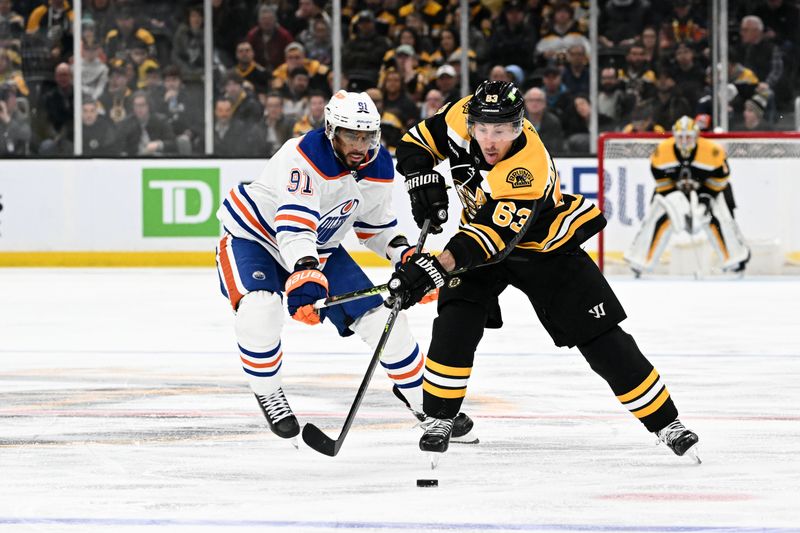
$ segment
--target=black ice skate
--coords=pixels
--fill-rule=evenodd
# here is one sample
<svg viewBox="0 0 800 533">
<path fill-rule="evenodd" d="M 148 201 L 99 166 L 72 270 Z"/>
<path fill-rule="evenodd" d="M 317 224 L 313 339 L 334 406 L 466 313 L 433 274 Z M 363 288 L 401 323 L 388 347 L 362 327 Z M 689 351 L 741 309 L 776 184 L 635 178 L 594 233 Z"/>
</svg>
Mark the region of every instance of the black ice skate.
<svg viewBox="0 0 800 533">
<path fill-rule="evenodd" d="M 431 469 L 435 469 L 442 454 L 447 451 L 454 423 L 454 419 L 441 419 L 429 417 L 421 424 L 425 431 L 419 442 L 419 446 L 422 451 L 428 452 L 431 463 Z"/>
<path fill-rule="evenodd" d="M 255 394 L 259 405 L 268 423 L 270 430 L 279 437 L 286 439 L 294 439 L 293 444 L 298 447 L 295 437 L 299 434 L 300 428 L 297 419 L 294 415 L 281 388 L 279 388 L 268 396 Z"/>
<path fill-rule="evenodd" d="M 463 444 L 478 444 L 479 440 L 477 436 L 471 433 L 474 426 L 472 419 L 466 413 L 460 412 L 453 420 L 453 426 L 451 438 L 452 442 Z M 408 401 L 402 393 L 397 385 L 393 385 L 392 391 L 397 398 L 403 402 L 406 407 L 410 410 L 420 423 L 419 426 L 424 428 L 426 420 L 431 419 L 422 412 L 413 409 Z"/>
<path fill-rule="evenodd" d="M 656 432 L 660 442 L 665 443 L 676 455 L 681 456 L 688 453 L 688 456 L 694 460 L 697 464 L 701 463 L 698 453 L 698 449 L 697 445 L 699 438 L 695 433 L 688 429 L 677 419 L 660 430 Z"/>
</svg>

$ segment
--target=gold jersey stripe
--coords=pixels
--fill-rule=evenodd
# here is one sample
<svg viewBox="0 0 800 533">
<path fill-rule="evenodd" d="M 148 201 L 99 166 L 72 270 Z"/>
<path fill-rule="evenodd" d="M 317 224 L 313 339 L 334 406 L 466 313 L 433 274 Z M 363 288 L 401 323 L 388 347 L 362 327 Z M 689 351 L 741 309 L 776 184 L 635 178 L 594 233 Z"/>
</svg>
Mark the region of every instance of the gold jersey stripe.
<svg viewBox="0 0 800 533">
<path fill-rule="evenodd" d="M 549 250 L 554 250 L 570 240 L 578 228 L 588 221 L 596 217 L 600 212 L 596 206 L 592 206 L 592 208 L 572 222 L 566 234 L 554 243 L 547 246 Z"/>
<path fill-rule="evenodd" d="M 505 249 L 505 244 L 501 237 L 497 233 L 494 229 L 489 226 L 478 224 L 471 224 L 472 228 L 479 230 L 485 235 L 490 238 L 495 245 L 498 251 Z"/>
<path fill-rule="evenodd" d="M 433 138 L 424 121 L 419 123 L 417 129 L 421 133 L 424 140 L 427 144 L 430 150 L 434 152 L 440 162 L 446 158 L 440 153 L 437 147 Z"/>
<path fill-rule="evenodd" d="M 424 149 L 435 159 L 436 157 L 429 147 L 428 147 L 414 138 L 410 133 L 406 133 L 401 140 L 405 142 L 410 142 L 414 144 L 419 146 Z"/>
<path fill-rule="evenodd" d="M 469 377 L 471 374 L 471 367 L 454 367 L 441 364 L 434 361 L 429 358 L 426 361 L 426 368 L 444 376 L 451 377 Z"/>
<path fill-rule="evenodd" d="M 617 396 L 618 400 L 623 403 L 630 401 L 640 396 L 658 379 L 659 375 L 656 369 L 654 368 L 649 375 L 641 384 L 631 391 L 625 394 Z"/>
<path fill-rule="evenodd" d="M 643 418 L 651 414 L 660 408 L 666 401 L 669 397 L 669 393 L 665 386 L 663 390 L 659 395 L 650 405 L 636 411 L 632 411 L 632 414 L 638 418 Z"/>
<path fill-rule="evenodd" d="M 451 399 L 464 398 L 466 394 L 466 387 L 459 389 L 445 389 L 437 387 L 424 380 L 423 385 L 423 390 L 440 398 Z"/>
<path fill-rule="evenodd" d="M 482 241 L 478 236 L 474 234 L 470 231 L 467 231 L 461 228 L 460 232 L 468 236 L 477 242 L 481 248 L 484 252 L 487 259 L 492 255 L 488 250 Z"/>
<path fill-rule="evenodd" d="M 519 248 L 530 249 L 541 249 L 554 238 L 561 226 L 563 220 L 575 211 L 581 203 L 580 201 L 575 201 L 569 208 L 558 215 L 553 221 L 550 226 L 548 235 L 541 242 L 529 241 L 516 246 Z"/>
</svg>

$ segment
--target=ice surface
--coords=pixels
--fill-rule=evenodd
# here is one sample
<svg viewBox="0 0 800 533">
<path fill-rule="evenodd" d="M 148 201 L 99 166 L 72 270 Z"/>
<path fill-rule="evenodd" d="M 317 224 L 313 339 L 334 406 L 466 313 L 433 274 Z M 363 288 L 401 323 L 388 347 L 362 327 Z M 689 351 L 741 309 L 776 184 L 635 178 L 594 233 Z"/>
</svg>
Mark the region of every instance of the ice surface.
<svg viewBox="0 0 800 533">
<path fill-rule="evenodd" d="M 0 281 L 0 531 L 84 532 L 327 531 L 800 531 L 800 280 L 787 278 L 720 281 L 611 279 L 630 317 L 623 325 L 662 374 L 686 424 L 700 435 L 703 465 L 695 466 L 659 445 L 621 406 L 576 350 L 555 349 L 522 295 L 511 289 L 503 296 L 504 329 L 486 332 L 477 356 L 464 409 L 475 419 L 480 445 L 453 445 L 432 474 L 416 445 L 421 431 L 390 391 L 390 383 L 380 369 L 338 457 L 321 456 L 301 443 L 298 451 L 268 432 L 238 362 L 230 312 L 211 269 L 2 269 Z M 340 339 L 328 324 L 312 328 L 288 320 L 283 338 L 285 391 L 299 417 L 336 436 L 371 355 L 358 339 Z M 426 348 L 435 309 L 418 305 L 409 312 L 412 328 Z M 439 478 L 438 488 L 416 488 L 416 478 Z M 388 270 L 370 270 L 375 281 L 386 281 Z"/>
</svg>

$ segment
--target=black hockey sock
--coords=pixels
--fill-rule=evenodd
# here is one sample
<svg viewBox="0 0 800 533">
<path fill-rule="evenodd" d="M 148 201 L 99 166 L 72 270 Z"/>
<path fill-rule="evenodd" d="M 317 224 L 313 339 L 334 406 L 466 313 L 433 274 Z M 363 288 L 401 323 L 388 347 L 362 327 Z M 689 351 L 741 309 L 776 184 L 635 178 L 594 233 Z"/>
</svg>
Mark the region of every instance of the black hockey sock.
<svg viewBox="0 0 800 533">
<path fill-rule="evenodd" d="M 455 300 L 447 303 L 440 308 L 438 317 L 434 320 L 432 340 L 426 360 L 423 388 L 423 407 L 426 414 L 436 418 L 454 418 L 459 412 L 463 399 L 466 394 L 467 382 L 471 372 L 475 350 L 482 337 L 486 321 L 487 312 L 478 304 L 461 300 Z"/>
<path fill-rule="evenodd" d="M 606 380 L 619 401 L 637 418 L 652 432 L 662 428 L 677 418 L 678 413 L 666 387 L 657 371 L 641 352 L 632 337 L 616 325 L 610 330 L 578 347 L 593 370 Z"/>
</svg>

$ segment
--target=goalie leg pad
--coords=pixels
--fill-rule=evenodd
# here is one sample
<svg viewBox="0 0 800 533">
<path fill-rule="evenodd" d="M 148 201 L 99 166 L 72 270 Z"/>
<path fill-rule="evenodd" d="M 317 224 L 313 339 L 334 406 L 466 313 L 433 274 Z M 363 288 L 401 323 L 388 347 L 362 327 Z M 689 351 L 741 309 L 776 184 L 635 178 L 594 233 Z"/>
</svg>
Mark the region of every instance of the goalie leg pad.
<svg viewBox="0 0 800 533">
<path fill-rule="evenodd" d="M 658 372 L 641 352 L 632 336 L 617 326 L 588 342 L 577 346 L 591 368 L 607 382 L 621 404 L 627 409 L 650 431 L 657 431 L 677 418 L 678 412 Z"/>
<path fill-rule="evenodd" d="M 745 243 L 738 225 L 733 217 L 723 194 L 718 194 L 710 203 L 712 218 L 711 222 L 707 227 L 709 239 L 722 262 L 722 268 L 726 270 L 739 268 L 740 264 L 749 260 L 750 252 Z"/>
<path fill-rule="evenodd" d="M 686 221 L 691 215 L 691 204 L 685 193 L 681 191 L 674 191 L 666 195 L 656 195 L 654 199 L 654 203 L 659 203 L 664 209 L 672 224 L 675 231 L 680 232 L 687 231 Z"/>
<path fill-rule="evenodd" d="M 424 368 L 424 356 L 410 330 L 405 313 L 401 313 L 397 316 L 394 326 L 381 355 L 380 362 L 389 377 L 408 401 L 413 409 L 418 412 L 422 412 L 422 379 Z M 384 330 L 390 311 L 383 305 L 379 305 L 358 318 L 352 325 L 351 329 L 362 338 L 369 347 L 374 350 Z"/>
<path fill-rule="evenodd" d="M 624 260 L 635 270 L 639 272 L 651 270 L 665 249 L 673 230 L 673 226 L 661 195 L 656 195 L 644 220 L 632 243 L 624 255 Z"/>
<path fill-rule="evenodd" d="M 250 386 L 254 393 L 267 396 L 279 388 L 281 383 L 282 352 L 280 338 L 285 313 L 284 312 L 280 296 L 276 293 L 264 291 L 254 291 L 244 295 L 239 304 L 235 319 L 235 330 L 244 372 L 247 374 Z"/>
</svg>

